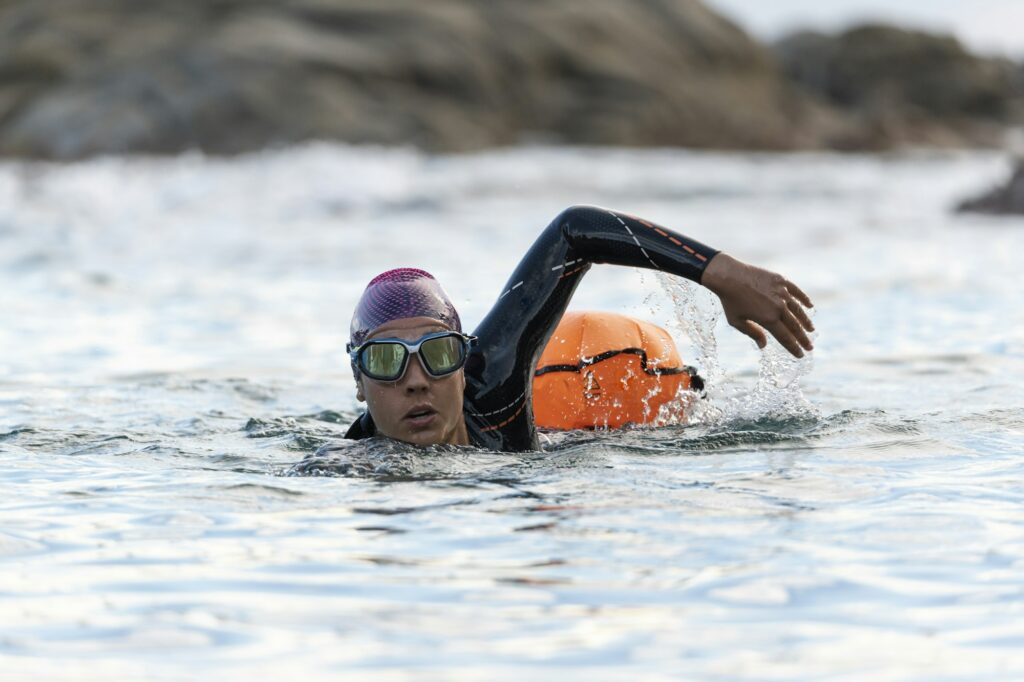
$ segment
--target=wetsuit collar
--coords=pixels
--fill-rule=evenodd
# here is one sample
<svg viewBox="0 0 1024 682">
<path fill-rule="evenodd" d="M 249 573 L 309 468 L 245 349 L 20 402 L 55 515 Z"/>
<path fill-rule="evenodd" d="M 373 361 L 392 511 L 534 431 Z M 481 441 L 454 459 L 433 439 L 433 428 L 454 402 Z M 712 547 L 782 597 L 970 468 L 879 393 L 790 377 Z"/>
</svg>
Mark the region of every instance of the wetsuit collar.
<svg viewBox="0 0 1024 682">
<path fill-rule="evenodd" d="M 362 414 L 350 427 L 346 433 L 344 438 L 351 439 L 360 439 L 369 438 L 377 434 L 376 427 L 368 411 Z"/>
</svg>

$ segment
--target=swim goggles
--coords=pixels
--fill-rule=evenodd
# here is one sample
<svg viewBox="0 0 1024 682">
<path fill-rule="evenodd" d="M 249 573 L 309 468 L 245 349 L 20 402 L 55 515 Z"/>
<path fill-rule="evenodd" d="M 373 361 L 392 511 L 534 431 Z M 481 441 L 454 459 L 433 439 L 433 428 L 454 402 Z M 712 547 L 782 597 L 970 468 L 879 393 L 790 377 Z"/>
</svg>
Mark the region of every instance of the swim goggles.
<svg viewBox="0 0 1024 682">
<path fill-rule="evenodd" d="M 455 331 L 442 331 L 428 334 L 413 342 L 397 338 L 387 338 L 373 339 L 355 347 L 350 343 L 346 348 L 355 367 L 362 373 L 375 380 L 391 382 L 400 380 L 406 372 L 410 354 L 416 353 L 425 372 L 436 379 L 455 372 L 465 364 L 469 348 L 478 338 Z"/>
</svg>

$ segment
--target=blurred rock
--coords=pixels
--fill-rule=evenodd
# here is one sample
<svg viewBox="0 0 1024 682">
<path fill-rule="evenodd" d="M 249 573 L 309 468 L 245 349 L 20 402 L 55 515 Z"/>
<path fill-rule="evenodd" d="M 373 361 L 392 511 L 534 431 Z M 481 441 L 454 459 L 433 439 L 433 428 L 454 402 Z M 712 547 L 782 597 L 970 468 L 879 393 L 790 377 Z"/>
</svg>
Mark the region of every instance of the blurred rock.
<svg viewBox="0 0 1024 682">
<path fill-rule="evenodd" d="M 779 42 L 775 47 L 783 68 L 791 79 L 824 102 L 847 112 L 848 116 L 860 123 L 852 140 L 833 140 L 833 146 L 859 148 L 885 148 L 898 145 L 945 146 L 967 144 L 999 146 L 1007 126 L 1024 118 L 1024 87 L 1019 66 L 1005 59 L 983 58 L 969 54 L 955 38 L 881 25 L 863 25 L 832 36 L 810 32 L 797 33 Z"/>
<path fill-rule="evenodd" d="M 962 54 L 929 82 L 955 75 L 957 87 L 918 86 L 907 99 L 913 106 L 882 106 L 899 95 L 902 80 L 890 81 L 877 74 L 840 89 L 833 67 L 820 77 L 802 72 L 820 61 L 820 54 L 781 49 L 800 86 L 787 79 L 773 53 L 697 0 L 150 0 L 7 0 L 0 4 L 0 155 L 67 159 L 105 153 L 171 153 L 194 148 L 213 153 L 235 153 L 318 138 L 368 144 L 411 144 L 431 150 L 459 151 L 531 141 L 582 144 L 655 145 L 735 149 L 874 148 L 921 140 L 960 145 L 994 137 L 1007 112 L 998 68 L 992 73 Z M 840 61 L 842 69 L 881 68 L 856 49 L 857 59 Z M 925 72 L 909 70 L 907 81 Z"/>
<path fill-rule="evenodd" d="M 1012 176 L 1004 186 L 995 189 L 977 198 L 965 201 L 958 206 L 957 210 L 963 212 L 976 212 L 994 214 L 1024 214 L 1024 160 L 1020 160 L 1017 164 Z"/>
</svg>

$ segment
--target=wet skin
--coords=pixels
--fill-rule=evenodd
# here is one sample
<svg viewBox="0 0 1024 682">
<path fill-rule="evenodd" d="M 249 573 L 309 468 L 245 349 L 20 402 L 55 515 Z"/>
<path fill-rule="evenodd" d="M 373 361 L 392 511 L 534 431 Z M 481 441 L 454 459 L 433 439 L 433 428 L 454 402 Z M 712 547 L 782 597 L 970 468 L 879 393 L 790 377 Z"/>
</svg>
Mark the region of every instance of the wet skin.
<svg viewBox="0 0 1024 682">
<path fill-rule="evenodd" d="M 437 379 L 426 373 L 418 357 L 409 357 L 405 374 L 396 382 L 383 382 L 361 375 L 357 380 L 357 400 L 365 402 L 379 434 L 394 439 L 418 445 L 441 444 L 468 445 L 469 441 L 463 413 L 463 396 L 466 383 L 463 369 Z M 391 337 L 413 342 L 430 333 L 450 329 L 434 319 L 423 316 L 390 321 L 374 330 L 366 339 Z"/>
<path fill-rule="evenodd" d="M 808 334 L 814 331 L 814 326 L 805 309 L 814 307 L 811 299 L 796 285 L 779 274 L 744 263 L 724 253 L 719 253 L 707 265 L 700 282 L 719 297 L 729 324 L 755 341 L 760 349 L 767 345 L 766 331 L 770 333 L 795 357 L 802 358 L 805 352 L 813 350 L 813 344 Z"/>
</svg>

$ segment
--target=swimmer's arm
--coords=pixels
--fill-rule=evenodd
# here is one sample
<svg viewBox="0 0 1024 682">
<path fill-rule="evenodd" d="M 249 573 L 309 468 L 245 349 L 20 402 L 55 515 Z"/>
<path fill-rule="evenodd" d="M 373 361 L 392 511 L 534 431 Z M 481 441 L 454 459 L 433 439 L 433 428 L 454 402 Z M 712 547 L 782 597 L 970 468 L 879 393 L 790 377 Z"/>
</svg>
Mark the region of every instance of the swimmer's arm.
<svg viewBox="0 0 1024 682">
<path fill-rule="evenodd" d="M 536 362 L 567 307 L 576 287 L 593 263 L 607 263 L 663 270 L 699 282 L 706 266 L 719 252 L 700 243 L 629 215 L 591 206 L 573 206 L 560 213 L 539 236 L 520 262 L 492 309 L 474 332 L 479 341 L 466 366 L 467 395 L 479 415 L 487 415 L 488 422 L 502 424 L 502 434 L 521 426 L 522 433 L 513 434 L 513 440 L 524 443 L 532 439 L 532 420 L 527 419 L 529 391 Z"/>
<path fill-rule="evenodd" d="M 812 307 L 811 299 L 797 286 L 776 273 L 744 263 L 688 237 L 642 219 L 596 207 L 576 207 L 564 212 L 572 218 L 567 221 L 568 237 L 576 249 L 592 261 L 635 266 L 665 271 L 700 283 L 718 296 L 729 324 L 750 337 L 762 348 L 767 344 L 766 329 L 794 356 L 801 357 L 814 348 L 807 334 L 815 329 L 803 306 Z"/>
<path fill-rule="evenodd" d="M 536 362 L 567 307 L 576 288 L 592 263 L 607 263 L 665 271 L 705 285 L 720 297 L 728 322 L 764 347 L 764 327 L 795 355 L 802 355 L 801 348 L 812 349 L 805 331 L 814 330 L 799 304 L 810 305 L 810 300 L 796 286 L 776 274 L 743 263 L 679 233 L 638 218 L 599 207 L 575 206 L 564 211 L 544 230 L 516 268 L 492 309 L 474 332 L 480 341 L 467 366 L 467 393 L 478 411 L 520 445 L 510 449 L 524 449 L 536 440 L 529 414 L 529 391 Z"/>
<path fill-rule="evenodd" d="M 729 323 L 764 348 L 767 329 L 789 352 L 798 357 L 813 347 L 807 335 L 814 328 L 802 306 L 812 306 L 808 295 L 780 275 L 747 264 L 672 230 L 630 215 L 594 206 L 576 206 L 566 209 L 549 224 L 520 263 L 491 312 L 478 328 L 479 336 L 536 349 L 538 356 L 569 302 L 578 283 L 592 263 L 608 263 L 665 271 L 704 285 L 719 297 Z M 521 348 L 518 357 L 521 364 L 525 355 Z M 507 364 L 501 370 L 513 371 Z"/>
</svg>

